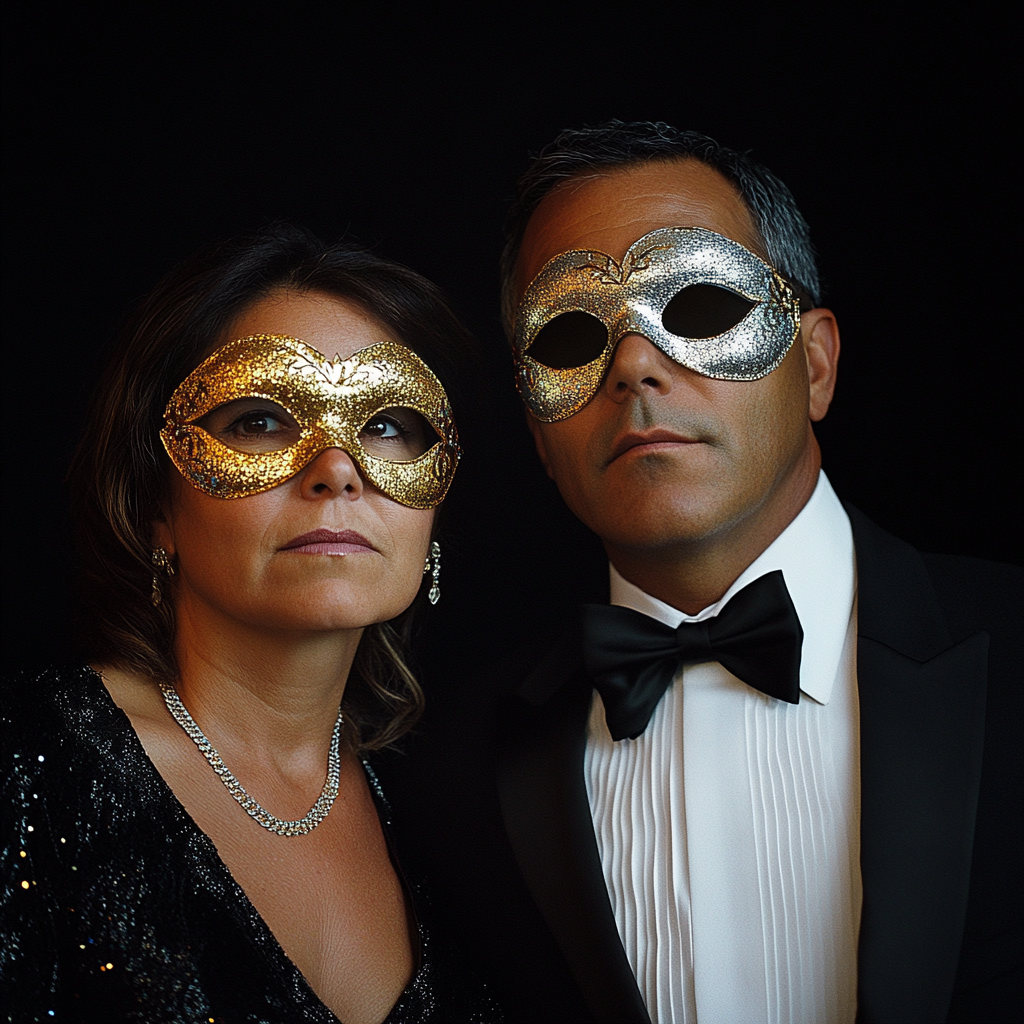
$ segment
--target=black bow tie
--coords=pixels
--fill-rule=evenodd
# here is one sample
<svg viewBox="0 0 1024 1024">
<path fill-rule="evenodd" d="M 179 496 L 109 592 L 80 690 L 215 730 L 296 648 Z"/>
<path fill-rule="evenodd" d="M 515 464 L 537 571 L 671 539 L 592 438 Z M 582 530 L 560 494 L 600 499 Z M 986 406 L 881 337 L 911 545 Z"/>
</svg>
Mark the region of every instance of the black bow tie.
<svg viewBox="0 0 1024 1024">
<path fill-rule="evenodd" d="M 654 710 L 682 662 L 716 661 L 745 683 L 769 695 L 796 705 L 799 701 L 799 672 L 803 631 L 780 569 L 754 580 L 731 598 L 719 615 L 700 622 L 683 622 L 675 629 L 633 609 L 607 605 L 583 605 L 582 610 L 583 651 L 586 670 L 603 699 L 608 725 L 613 739 L 636 738 L 645 730 Z"/>
</svg>

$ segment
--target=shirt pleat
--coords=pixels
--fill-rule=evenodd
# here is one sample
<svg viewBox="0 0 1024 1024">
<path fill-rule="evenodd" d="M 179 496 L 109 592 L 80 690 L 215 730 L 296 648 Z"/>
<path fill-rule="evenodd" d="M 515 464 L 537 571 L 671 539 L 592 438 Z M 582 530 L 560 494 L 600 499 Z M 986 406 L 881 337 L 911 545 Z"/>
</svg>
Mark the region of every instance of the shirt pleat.
<svg viewBox="0 0 1024 1024">
<path fill-rule="evenodd" d="M 856 618 L 852 542 L 844 512 L 822 476 L 815 499 L 750 571 L 750 576 L 781 566 L 805 627 L 818 605 L 832 604 L 831 618 L 819 616 L 817 631 L 827 639 L 807 664 L 830 667 L 827 678 L 801 676 L 801 702 L 793 706 L 750 689 L 716 662 L 680 667 L 642 735 L 632 740 L 612 741 L 600 696 L 594 692 L 583 767 L 601 863 L 620 940 L 654 1024 L 852 1024 L 856 1014 L 856 951 L 861 901 L 859 861 L 859 748 L 856 673 Z M 632 587 L 623 603 L 674 626 L 685 617 Z M 847 539 L 829 538 L 843 523 Z"/>
</svg>

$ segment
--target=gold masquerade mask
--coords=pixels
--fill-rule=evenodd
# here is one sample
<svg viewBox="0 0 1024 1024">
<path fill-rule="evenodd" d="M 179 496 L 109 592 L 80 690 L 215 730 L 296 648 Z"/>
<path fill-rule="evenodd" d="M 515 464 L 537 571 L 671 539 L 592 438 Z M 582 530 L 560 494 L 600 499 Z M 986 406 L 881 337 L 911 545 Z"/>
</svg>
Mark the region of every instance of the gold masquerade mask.
<svg viewBox="0 0 1024 1024">
<path fill-rule="evenodd" d="M 210 495 L 227 499 L 251 496 L 284 483 L 326 448 L 339 447 L 350 455 L 368 480 L 393 500 L 410 507 L 424 509 L 437 506 L 445 497 L 461 454 L 448 400 L 439 379 L 417 355 L 399 343 L 387 342 L 364 348 L 346 359 L 328 359 L 302 341 L 286 336 L 259 335 L 236 340 L 218 349 L 178 386 L 167 405 L 160 437 L 174 465 L 191 484 Z"/>
<path fill-rule="evenodd" d="M 572 249 L 549 260 L 529 285 L 515 317 L 514 348 L 518 389 L 534 417 L 547 423 L 565 419 L 581 410 L 597 392 L 624 334 L 641 333 L 678 364 L 715 379 L 756 380 L 773 371 L 782 361 L 800 330 L 799 304 L 788 281 L 743 245 L 707 229 L 674 227 L 655 230 L 629 247 L 621 263 L 601 251 Z"/>
</svg>

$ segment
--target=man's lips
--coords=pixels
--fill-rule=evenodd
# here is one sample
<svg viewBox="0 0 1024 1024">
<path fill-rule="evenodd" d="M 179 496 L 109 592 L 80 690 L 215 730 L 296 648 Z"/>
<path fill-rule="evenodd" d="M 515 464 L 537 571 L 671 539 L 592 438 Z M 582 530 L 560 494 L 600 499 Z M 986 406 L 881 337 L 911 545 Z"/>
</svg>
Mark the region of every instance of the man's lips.
<svg viewBox="0 0 1024 1024">
<path fill-rule="evenodd" d="M 294 538 L 279 550 L 310 554 L 343 555 L 372 552 L 376 550 L 372 544 L 359 533 L 349 530 L 337 532 L 326 529 L 318 529 Z"/>
<path fill-rule="evenodd" d="M 662 444 L 695 444 L 700 443 L 697 438 L 662 429 L 656 429 L 651 431 L 641 432 L 630 432 L 619 437 L 614 444 L 607 464 L 611 463 L 624 454 L 638 448 L 656 447 Z"/>
</svg>

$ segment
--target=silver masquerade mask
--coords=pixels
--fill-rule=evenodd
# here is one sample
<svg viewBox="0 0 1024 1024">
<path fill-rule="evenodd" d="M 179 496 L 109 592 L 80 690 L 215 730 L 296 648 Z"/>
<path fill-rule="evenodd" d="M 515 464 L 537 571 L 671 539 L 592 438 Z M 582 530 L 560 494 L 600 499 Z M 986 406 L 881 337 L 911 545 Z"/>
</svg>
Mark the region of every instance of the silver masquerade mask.
<svg viewBox="0 0 1024 1024">
<path fill-rule="evenodd" d="M 709 378 L 746 381 L 759 379 L 776 369 L 792 346 L 800 327 L 799 303 L 789 282 L 755 254 L 737 242 L 704 228 L 669 227 L 652 231 L 631 245 L 621 262 L 597 250 L 571 250 L 555 256 L 545 264 L 528 287 L 515 317 L 514 348 L 519 392 L 533 415 L 544 423 L 566 419 L 582 409 L 598 391 L 621 337 L 632 332 L 643 335 L 677 363 Z"/>
</svg>

